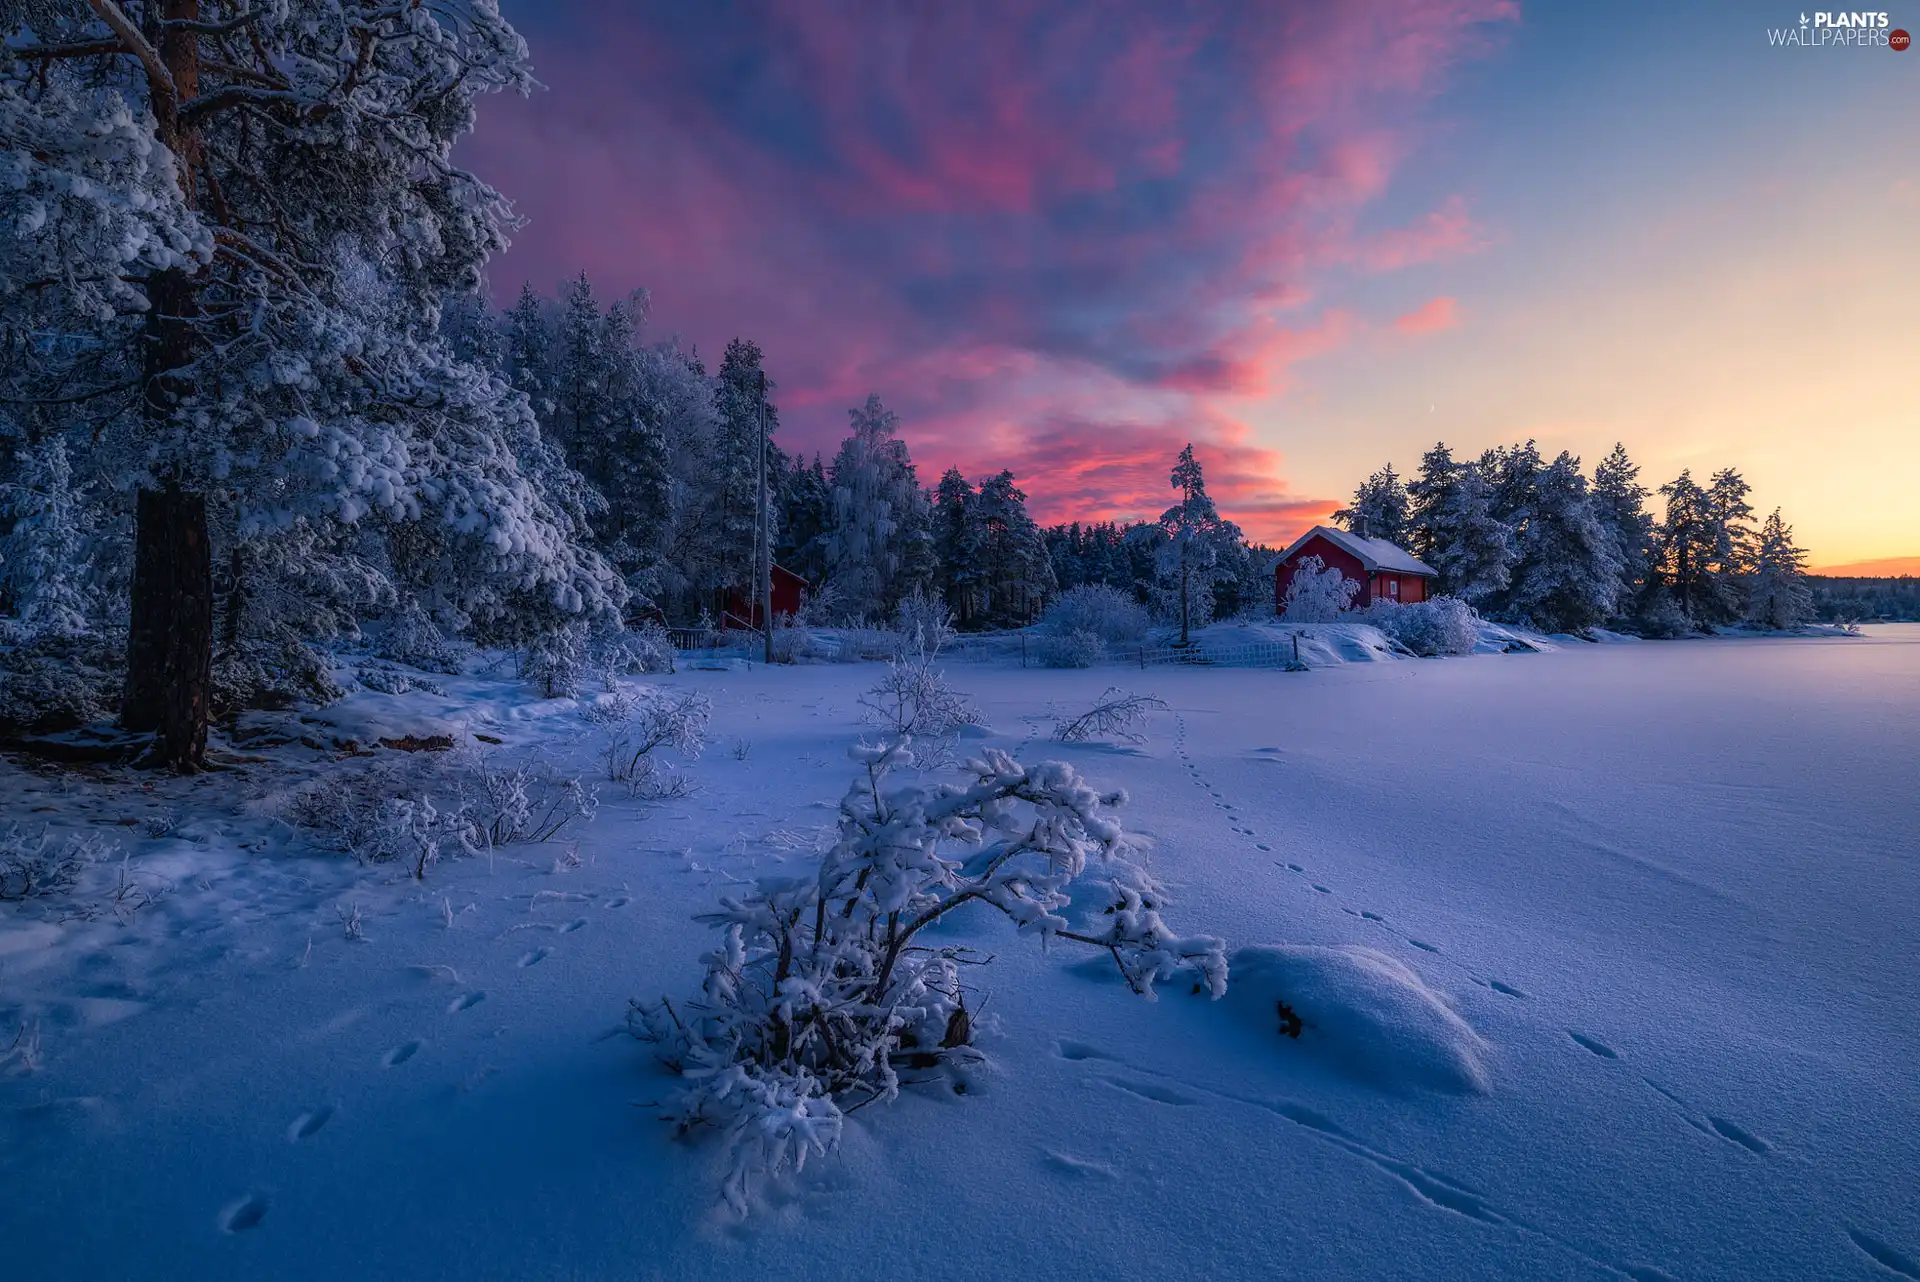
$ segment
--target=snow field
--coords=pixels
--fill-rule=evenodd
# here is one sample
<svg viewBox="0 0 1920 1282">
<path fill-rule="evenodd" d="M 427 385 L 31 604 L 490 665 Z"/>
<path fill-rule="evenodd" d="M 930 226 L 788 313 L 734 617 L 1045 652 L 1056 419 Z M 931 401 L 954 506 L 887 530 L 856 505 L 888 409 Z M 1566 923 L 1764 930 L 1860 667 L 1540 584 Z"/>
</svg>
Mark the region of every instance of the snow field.
<svg viewBox="0 0 1920 1282">
<path fill-rule="evenodd" d="M 951 676 L 983 709 L 983 743 L 1073 762 L 1095 786 L 1129 791 L 1121 817 L 1172 894 L 1171 919 L 1240 949 L 1228 998 L 1133 998 L 1105 958 L 1063 942 L 1045 955 L 986 912 L 938 929 L 995 957 L 978 975 L 990 1064 L 961 1097 L 925 1089 L 851 1116 L 841 1152 L 772 1187 L 745 1221 L 719 1208 L 717 1146 L 676 1143 L 645 1105 L 672 1087 L 620 1027 L 627 999 L 688 992 L 712 936 L 691 917 L 753 874 L 798 867 L 828 840 L 873 665 L 687 673 L 658 682 L 714 699 L 713 746 L 688 769 L 701 792 L 653 806 L 608 789 L 571 866 L 566 842 L 439 864 L 423 883 L 300 853 L 298 833 L 220 803 L 236 776 L 157 782 L 153 796 L 7 767 L 4 816 L 107 830 L 171 888 L 124 921 L 0 917 L 0 1043 L 25 1021 L 39 1029 L 34 1067 L 0 1063 L 0 1168 L 10 1189 L 0 1220 L 21 1277 L 958 1277 L 967 1276 L 1866 1278 L 1919 1276 L 1920 1099 L 1911 1087 L 1919 972 L 1898 904 L 1915 901 L 1910 774 L 1920 734 L 1920 630 L 1882 629 L 1866 640 L 1688 642 L 1286 673 L 1252 670 L 1010 671 L 955 664 Z M 474 680 L 423 706 L 566 769 L 593 770 L 596 736 L 567 706 Z M 1048 743 L 1056 711 L 1076 710 L 1114 683 L 1168 700 L 1144 746 Z M 1297 1041 L 1278 1034 L 1277 1000 L 1311 1024 Z M 287 748 L 244 778 L 306 770 Z M 164 837 L 119 819 L 179 815 Z"/>
</svg>

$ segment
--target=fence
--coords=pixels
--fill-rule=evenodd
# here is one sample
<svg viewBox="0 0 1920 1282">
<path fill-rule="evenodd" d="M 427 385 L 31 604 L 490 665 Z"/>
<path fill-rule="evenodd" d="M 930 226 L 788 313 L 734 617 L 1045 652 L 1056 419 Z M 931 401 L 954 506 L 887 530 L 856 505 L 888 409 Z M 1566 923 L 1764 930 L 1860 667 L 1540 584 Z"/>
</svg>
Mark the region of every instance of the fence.
<svg viewBox="0 0 1920 1282">
<path fill-rule="evenodd" d="M 1135 661 L 1140 668 L 1162 665 L 1205 666 L 1255 668 L 1287 668 L 1300 664 L 1297 637 L 1289 644 L 1277 643 L 1256 643 L 1231 647 L 1178 649 L 1174 647 L 1136 647 Z"/>
</svg>

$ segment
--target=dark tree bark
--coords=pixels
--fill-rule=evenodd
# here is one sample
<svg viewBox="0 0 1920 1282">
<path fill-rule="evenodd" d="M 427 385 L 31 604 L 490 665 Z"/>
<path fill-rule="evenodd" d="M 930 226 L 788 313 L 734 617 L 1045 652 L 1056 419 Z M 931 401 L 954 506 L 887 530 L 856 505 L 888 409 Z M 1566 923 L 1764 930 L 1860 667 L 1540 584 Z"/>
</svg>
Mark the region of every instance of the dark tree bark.
<svg viewBox="0 0 1920 1282">
<path fill-rule="evenodd" d="M 212 559 L 206 497 L 165 477 L 158 488 L 143 488 L 136 497 L 136 524 L 127 672 L 121 711 L 122 724 L 130 730 L 156 732 L 148 762 L 188 773 L 203 765 L 207 733 L 214 628 Z M 197 141 L 178 108 L 199 92 L 199 42 L 190 25 L 199 18 L 199 0 L 162 0 L 157 49 L 129 27 L 115 4 L 93 3 L 94 9 L 148 70 L 151 103 L 161 139 L 178 160 L 183 193 L 189 206 L 197 205 Z M 165 425 L 181 395 L 191 389 L 187 370 L 196 355 L 199 282 L 182 271 L 156 271 L 147 282 L 148 318 L 142 344 L 143 412 L 156 429 Z"/>
</svg>

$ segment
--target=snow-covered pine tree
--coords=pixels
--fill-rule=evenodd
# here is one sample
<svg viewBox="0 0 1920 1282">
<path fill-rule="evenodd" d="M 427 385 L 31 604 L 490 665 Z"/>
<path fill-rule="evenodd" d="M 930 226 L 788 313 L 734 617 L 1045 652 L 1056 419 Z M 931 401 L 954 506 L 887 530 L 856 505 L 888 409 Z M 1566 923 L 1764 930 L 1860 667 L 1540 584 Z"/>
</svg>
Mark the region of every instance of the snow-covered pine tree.
<svg viewBox="0 0 1920 1282">
<path fill-rule="evenodd" d="M 932 526 L 936 564 L 936 589 L 960 628 L 974 627 L 988 609 L 985 602 L 988 568 L 985 562 L 986 551 L 975 490 L 957 467 L 949 467 L 940 479 L 933 499 Z"/>
<path fill-rule="evenodd" d="M 1776 629 L 1789 629 L 1804 623 L 1813 614 L 1813 598 L 1807 583 L 1804 550 L 1794 544 L 1792 527 L 1784 524 L 1780 509 L 1776 508 L 1766 519 L 1760 531 L 1748 586 L 1749 619 L 1763 626 Z"/>
<path fill-rule="evenodd" d="M 1577 632 L 1605 621 L 1615 613 L 1622 576 L 1616 539 L 1598 516 L 1578 459 L 1565 451 L 1533 475 L 1529 517 L 1516 535 L 1517 558 L 1505 608 L 1513 614 L 1549 631 Z"/>
<path fill-rule="evenodd" d="M 1433 564 L 1437 519 L 1459 477 L 1460 466 L 1453 458 L 1449 448 L 1442 441 L 1424 454 L 1416 477 L 1407 483 L 1408 505 L 1406 545 L 1420 559 Z"/>
<path fill-rule="evenodd" d="M 1609 455 L 1596 466 L 1591 491 L 1596 516 L 1612 540 L 1620 566 L 1620 581 L 1617 599 L 1621 610 L 1634 601 L 1649 576 L 1653 556 L 1654 521 L 1644 505 L 1649 492 L 1639 481 L 1640 469 L 1631 461 L 1622 443 L 1617 443 Z"/>
<path fill-rule="evenodd" d="M 1212 584 L 1218 561 L 1219 513 L 1205 489 L 1203 470 L 1190 443 L 1183 448 L 1170 475 L 1170 485 L 1181 493 L 1181 500 L 1161 514 L 1160 526 L 1167 539 L 1160 552 L 1160 572 L 1176 593 L 1181 646 L 1189 645 L 1191 624 L 1212 621 Z"/>
<path fill-rule="evenodd" d="M 11 480 L 0 491 L 0 504 L 12 527 L 0 544 L 0 565 L 21 633 L 28 637 L 72 637 L 88 632 L 93 613 L 84 561 L 83 500 L 78 491 L 66 440 L 60 435 L 53 435 L 22 450 Z"/>
<path fill-rule="evenodd" d="M 1752 566 L 1755 553 L 1755 537 L 1751 522 L 1754 511 L 1749 501 L 1750 487 L 1737 470 L 1726 468 L 1714 474 L 1706 492 L 1706 506 L 1712 526 L 1712 544 L 1707 585 L 1705 622 L 1718 625 L 1737 622 L 1747 615 L 1747 575 Z"/>
<path fill-rule="evenodd" d="M 658 426 L 667 458 L 669 520 L 663 543 L 657 598 L 690 619 L 698 616 L 702 607 L 700 589 L 720 582 L 724 545 L 720 537 L 719 512 L 726 469 L 717 444 L 723 432 L 715 380 L 708 377 L 697 356 L 671 339 L 641 348 L 636 357 L 638 396 L 650 421 Z"/>
<path fill-rule="evenodd" d="M 778 411 L 771 398 L 775 385 L 765 374 L 759 345 L 736 337 L 729 342 L 716 378 L 716 406 L 719 416 L 710 472 L 712 490 L 710 535 L 715 553 L 715 576 L 704 585 L 708 590 L 746 587 L 754 582 L 756 539 L 775 537 L 776 504 L 770 492 L 761 499 L 761 414 L 764 409 L 766 440 L 771 442 L 778 426 Z M 756 516 L 764 510 L 768 527 L 756 536 Z M 769 465 L 765 472 L 769 492 L 775 471 Z"/>
<path fill-rule="evenodd" d="M 1437 571 L 1439 591 L 1476 604 L 1496 598 L 1508 588 L 1516 555 L 1513 529 L 1493 516 L 1494 491 L 1478 464 L 1457 464 L 1439 490 L 1434 505 L 1421 512 L 1419 529 L 1429 546 L 1423 558 Z"/>
<path fill-rule="evenodd" d="M 1027 512 L 1025 491 L 1020 490 L 1010 469 L 983 480 L 973 504 L 974 524 L 980 543 L 981 585 L 986 616 L 999 625 L 1024 625 L 1035 618 L 1055 589 L 1051 562 L 1046 554 L 1044 537 Z"/>
<path fill-rule="evenodd" d="M 783 472 L 780 487 L 780 508 L 779 535 L 775 545 L 777 562 L 814 585 L 823 583 L 826 576 L 823 540 L 832 523 L 832 492 L 821 457 L 816 453 L 811 462 L 797 455 Z"/>
<path fill-rule="evenodd" d="M 888 620 L 899 601 L 924 588 L 930 559 L 924 546 L 930 536 L 927 498 L 918 485 L 905 442 L 897 436 L 898 418 L 874 393 L 859 407 L 849 411 L 851 431 L 830 466 L 829 477 L 833 490 L 833 518 L 824 546 L 828 579 L 848 614 L 872 620 Z"/>
<path fill-rule="evenodd" d="M 502 350 L 505 373 L 512 386 L 526 395 L 535 413 L 544 422 L 550 421 L 554 407 L 551 389 L 555 375 L 553 363 L 553 340 L 547 306 L 529 283 L 523 283 L 518 299 L 505 315 L 502 325 Z"/>
<path fill-rule="evenodd" d="M 498 613 L 532 601 L 563 612 L 606 606 L 611 587 L 596 559 L 581 551 L 547 495 L 519 469 L 511 439 L 532 424 L 523 399 L 452 354 L 438 332 L 438 306 L 446 291 L 477 288 L 486 259 L 503 244 L 509 212 L 502 197 L 450 161 L 454 142 L 471 128 L 478 94 L 531 86 L 524 45 L 491 0 L 468 0 L 458 11 L 351 0 L 287 0 L 264 6 L 225 0 L 89 0 L 90 11 L 37 5 L 8 43 L 0 85 L 0 220 L 24 230 L 0 250 L 0 302 L 11 327 L 29 282 L 36 310 L 94 354 L 91 382 L 65 394 L 116 411 L 101 427 L 118 482 L 133 493 L 136 534 L 123 723 L 155 732 L 154 759 L 191 770 L 204 754 L 214 640 L 214 530 L 229 527 L 241 538 L 303 526 L 362 526 L 373 538 L 404 528 L 423 546 L 390 548 L 427 557 L 409 569 L 470 609 Z"/>
<path fill-rule="evenodd" d="M 1690 625 L 1702 624 L 1713 610 L 1712 561 L 1717 533 L 1707 496 L 1686 470 L 1658 491 L 1666 500 L 1666 514 L 1658 533 L 1657 569 L 1673 603 Z"/>
<path fill-rule="evenodd" d="M 1350 505 L 1335 512 L 1332 519 L 1346 529 L 1405 546 L 1408 540 L 1410 519 L 1409 492 L 1390 462 L 1371 476 L 1358 487 Z"/>
</svg>

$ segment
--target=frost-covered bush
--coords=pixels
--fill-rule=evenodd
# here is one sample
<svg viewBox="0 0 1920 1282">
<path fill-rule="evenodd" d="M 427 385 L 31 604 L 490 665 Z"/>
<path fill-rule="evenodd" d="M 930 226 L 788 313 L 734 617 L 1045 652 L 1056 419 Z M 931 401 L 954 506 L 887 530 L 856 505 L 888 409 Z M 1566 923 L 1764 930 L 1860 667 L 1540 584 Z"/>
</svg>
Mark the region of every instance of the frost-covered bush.
<svg viewBox="0 0 1920 1282">
<path fill-rule="evenodd" d="M 1361 584 L 1348 578 L 1336 567 L 1327 567 L 1321 557 L 1310 555 L 1299 560 L 1282 602 L 1282 617 L 1289 622 L 1325 623 L 1335 621 L 1341 613 L 1349 609 Z"/>
<path fill-rule="evenodd" d="M 801 620 L 789 617 L 782 617 L 776 621 L 772 642 L 774 661 L 781 663 L 799 663 L 820 657 L 824 650 L 818 643 L 811 629 Z"/>
<path fill-rule="evenodd" d="M 587 716 L 607 729 L 601 753 L 610 780 L 626 784 L 631 794 L 652 799 L 684 795 L 688 788 L 685 779 L 655 754 L 667 748 L 686 760 L 698 759 L 706 744 L 712 708 L 707 696 L 693 692 L 647 699 L 626 691 L 618 691 L 594 703 Z"/>
<path fill-rule="evenodd" d="M 380 758 L 355 770 L 336 769 L 279 800 L 272 808 L 290 822 L 313 831 L 319 842 L 365 863 L 400 862 L 418 879 L 442 858 L 466 854 L 486 854 L 508 845 L 552 841 L 571 825 L 590 823 L 598 808 L 593 788 L 543 763 L 500 764 L 491 756 L 468 747 L 447 755 L 416 754 L 398 762 Z"/>
<path fill-rule="evenodd" d="M 374 652 L 378 657 L 416 668 L 453 675 L 458 673 L 467 647 L 448 638 L 431 616 L 414 601 L 409 600 L 393 613 L 379 632 Z"/>
<path fill-rule="evenodd" d="M 521 667 L 523 676 L 537 686 L 546 698 L 577 697 L 599 677 L 604 685 L 604 670 L 596 671 L 590 653 L 589 629 L 584 622 L 575 621 L 543 629 L 528 643 Z"/>
<path fill-rule="evenodd" d="M 1191 971 L 1215 998 L 1226 991 L 1227 968 L 1222 940 L 1178 935 L 1160 918 L 1161 890 L 1129 857 L 1115 811 L 1125 794 L 1098 792 L 1064 762 L 1025 766 L 996 749 L 966 763 L 963 782 L 928 787 L 895 785 L 888 776 L 914 759 L 905 743 L 852 750 L 862 771 L 841 803 L 838 840 L 811 875 L 766 877 L 704 918 L 721 932 L 699 995 L 681 1002 L 634 1003 L 631 1022 L 688 1085 L 666 1105 L 668 1118 L 683 1131 L 711 1125 L 727 1137 L 731 1160 L 722 1195 L 743 1212 L 753 1183 L 836 1147 L 845 1109 L 898 1095 L 901 1067 L 936 1073 L 953 1070 L 974 1058 L 972 1016 L 961 974 L 973 956 L 957 945 L 925 942 L 923 932 L 973 902 L 1001 911 L 1023 933 L 1066 939 L 1108 951 L 1133 991 L 1152 999 L 1155 984 Z M 1097 885 L 1099 908 L 1077 926 L 1068 919 L 1069 887 L 1083 877 Z"/>
<path fill-rule="evenodd" d="M 1103 661 L 1107 654 L 1107 644 L 1099 634 L 1085 629 L 1067 632 L 1042 634 L 1038 647 L 1039 657 L 1044 666 L 1055 668 L 1087 668 Z"/>
<path fill-rule="evenodd" d="M 37 832 L 29 832 L 15 823 L 0 834 L 0 901 L 19 901 L 66 893 L 76 886 L 88 867 L 106 857 L 111 845 L 96 833 L 69 834 L 55 837 L 44 826 Z"/>
<path fill-rule="evenodd" d="M 1145 635 L 1150 625 L 1149 612 L 1126 593 L 1107 584 L 1091 584 L 1070 589 L 1050 604 L 1040 620 L 1042 628 L 1052 635 L 1067 637 L 1077 633 L 1091 634 L 1109 646 L 1138 643 Z M 1062 664 L 1054 666 L 1086 666 L 1082 664 Z"/>
<path fill-rule="evenodd" d="M 1421 656 L 1470 654 L 1479 640 L 1480 617 L 1471 605 L 1456 597 L 1439 596 L 1419 603 L 1376 602 L 1356 616 L 1361 621 L 1376 627 L 1410 651 Z"/>
<path fill-rule="evenodd" d="M 618 640 L 622 661 L 621 670 L 628 673 L 649 674 L 666 674 L 676 671 L 676 652 L 668 629 L 657 620 L 648 619 L 620 634 Z"/>
<path fill-rule="evenodd" d="M 1056 723 L 1055 737 L 1063 742 L 1084 742 L 1097 737 L 1109 737 L 1135 744 L 1144 743 L 1147 713 L 1154 710 L 1164 710 L 1169 706 L 1156 696 L 1131 694 L 1116 687 L 1108 687 L 1088 711 L 1074 717 L 1062 719 Z"/>
<path fill-rule="evenodd" d="M 0 734 L 55 732 L 112 717 L 117 712 L 124 666 L 124 635 L 116 632 L 96 632 L 73 636 L 54 634 L 26 635 L 12 646 L 0 647 Z"/>
<path fill-rule="evenodd" d="M 945 603 L 916 592 L 900 602 L 896 610 L 894 624 L 902 654 L 929 661 L 956 637 L 951 613 Z"/>
<path fill-rule="evenodd" d="M 935 667 L 930 659 L 904 658 L 889 660 L 885 676 L 858 698 L 863 719 L 894 738 L 910 737 L 937 740 L 954 735 L 962 726 L 978 724 L 980 717 L 966 695 L 951 688 L 943 671 Z"/>
<path fill-rule="evenodd" d="M 216 654 L 212 668 L 211 707 L 214 713 L 222 716 L 250 708 L 283 709 L 302 701 L 323 705 L 338 699 L 346 693 L 334 676 L 332 656 L 288 630 L 267 636 L 242 638 L 234 644 L 222 647 Z"/>
</svg>

